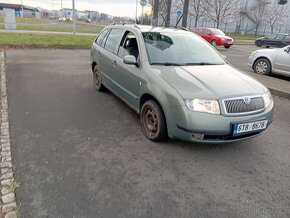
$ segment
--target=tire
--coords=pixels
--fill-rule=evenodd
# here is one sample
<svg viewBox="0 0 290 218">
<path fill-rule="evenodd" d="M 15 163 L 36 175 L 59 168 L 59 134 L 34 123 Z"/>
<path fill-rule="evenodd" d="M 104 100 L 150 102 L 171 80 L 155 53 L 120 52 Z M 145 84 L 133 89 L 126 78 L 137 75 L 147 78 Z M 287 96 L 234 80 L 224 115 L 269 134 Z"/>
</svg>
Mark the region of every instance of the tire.
<svg viewBox="0 0 290 218">
<path fill-rule="evenodd" d="M 260 41 L 256 41 L 256 46 L 258 47 L 262 47 L 262 42 Z"/>
<path fill-rule="evenodd" d="M 212 40 L 211 43 L 212 46 L 216 47 L 217 45 L 217 41 L 216 40 Z"/>
<path fill-rule="evenodd" d="M 103 91 L 105 89 L 103 85 L 102 84 L 102 79 L 101 74 L 98 68 L 98 66 L 97 64 L 94 68 L 93 75 L 94 86 L 97 91 Z"/>
<path fill-rule="evenodd" d="M 267 75 L 270 74 L 271 70 L 271 64 L 268 59 L 263 58 L 259 58 L 261 59 L 256 60 L 254 64 L 253 68 L 255 72 L 255 73 L 263 75 Z"/>
<path fill-rule="evenodd" d="M 152 100 L 148 100 L 143 104 L 140 115 L 140 121 L 142 130 L 146 137 L 152 141 L 159 141 L 164 140 L 167 136 L 167 130 L 165 117 L 163 112 L 161 108 L 158 103 Z"/>
<path fill-rule="evenodd" d="M 227 49 L 231 47 L 232 46 L 223 46 Z"/>
</svg>

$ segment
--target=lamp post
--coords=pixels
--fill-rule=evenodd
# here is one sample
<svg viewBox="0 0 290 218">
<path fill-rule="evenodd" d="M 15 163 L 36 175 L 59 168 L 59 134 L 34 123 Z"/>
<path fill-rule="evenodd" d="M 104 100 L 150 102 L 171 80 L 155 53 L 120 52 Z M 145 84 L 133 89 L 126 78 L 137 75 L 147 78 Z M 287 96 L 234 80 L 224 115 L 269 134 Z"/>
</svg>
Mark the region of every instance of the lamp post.
<svg viewBox="0 0 290 218">
<path fill-rule="evenodd" d="M 144 16 L 143 14 L 144 8 L 147 4 L 147 0 L 141 0 L 140 3 L 141 7 L 142 5 L 141 19 L 141 23 L 143 26 Z"/>
<path fill-rule="evenodd" d="M 75 19 L 75 0 L 72 0 L 72 5 L 73 9 L 72 13 L 73 25 L 73 33 L 75 36 L 76 32 Z"/>
<path fill-rule="evenodd" d="M 137 10 L 138 4 L 138 0 L 136 0 L 136 6 L 135 4 L 136 9 L 135 18 L 135 24 L 137 24 Z"/>
<path fill-rule="evenodd" d="M 23 5 L 23 0 L 21 0 L 21 13 L 22 11 L 21 15 L 22 19 L 24 15 L 23 8 L 24 8 Z"/>
</svg>

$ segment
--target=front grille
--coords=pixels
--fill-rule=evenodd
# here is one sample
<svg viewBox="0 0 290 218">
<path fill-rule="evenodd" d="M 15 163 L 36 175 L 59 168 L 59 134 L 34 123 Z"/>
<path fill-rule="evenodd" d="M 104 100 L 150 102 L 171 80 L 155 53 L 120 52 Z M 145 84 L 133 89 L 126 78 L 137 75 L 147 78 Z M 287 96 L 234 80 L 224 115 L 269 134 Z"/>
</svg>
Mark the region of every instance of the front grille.
<svg viewBox="0 0 290 218">
<path fill-rule="evenodd" d="M 251 102 L 247 104 L 244 100 L 243 98 L 239 99 L 235 99 L 225 100 L 224 102 L 227 114 L 231 114 L 246 113 L 250 112 L 254 112 L 260 110 L 262 110 L 264 107 L 264 102 L 262 97 L 254 97 L 249 99 L 251 99 Z"/>
</svg>

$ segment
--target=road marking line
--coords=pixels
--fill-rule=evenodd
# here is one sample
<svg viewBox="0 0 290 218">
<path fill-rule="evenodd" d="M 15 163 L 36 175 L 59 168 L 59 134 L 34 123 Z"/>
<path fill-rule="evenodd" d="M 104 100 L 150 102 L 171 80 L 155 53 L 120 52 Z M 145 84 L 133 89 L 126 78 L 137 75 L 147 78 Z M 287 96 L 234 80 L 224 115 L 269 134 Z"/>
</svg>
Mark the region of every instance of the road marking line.
<svg viewBox="0 0 290 218">
<path fill-rule="evenodd" d="M 1 122 L 1 131 L 0 135 L 1 139 L 0 148 L 1 151 L 0 156 L 1 160 L 0 165 L 1 171 L 0 175 L 1 189 L 0 195 L 2 202 L 0 214 L 7 215 L 10 217 L 18 217 L 16 212 L 17 208 L 15 194 L 15 188 L 12 187 L 15 185 L 12 166 L 12 159 L 10 141 L 9 127 L 8 106 L 8 102 L 6 84 L 6 75 L 5 68 L 6 70 L 5 61 L 5 56 L 4 52 L 0 52 L 0 72 L 1 98 L 1 110 L 0 114 Z"/>
</svg>

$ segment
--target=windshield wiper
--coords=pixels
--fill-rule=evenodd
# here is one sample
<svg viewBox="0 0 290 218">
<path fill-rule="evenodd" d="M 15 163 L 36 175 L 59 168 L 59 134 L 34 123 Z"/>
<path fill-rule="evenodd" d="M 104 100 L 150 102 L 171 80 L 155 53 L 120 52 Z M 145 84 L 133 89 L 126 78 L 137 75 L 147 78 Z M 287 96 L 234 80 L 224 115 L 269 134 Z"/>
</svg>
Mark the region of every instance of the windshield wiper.
<svg viewBox="0 0 290 218">
<path fill-rule="evenodd" d="M 172 66 L 182 66 L 182 64 L 167 62 L 162 63 L 160 62 L 154 62 L 150 64 L 153 65 L 157 65 Z"/>
<path fill-rule="evenodd" d="M 197 63 L 185 63 L 184 65 L 188 66 L 195 65 L 222 65 L 222 63 L 215 63 L 203 62 L 199 62 Z"/>
</svg>

